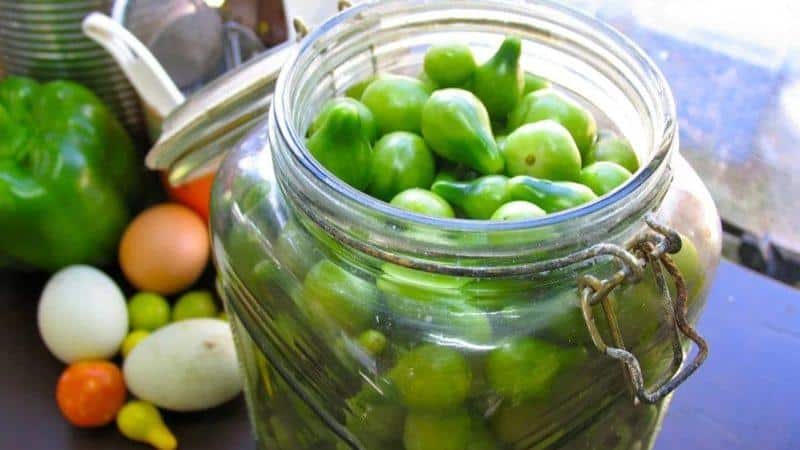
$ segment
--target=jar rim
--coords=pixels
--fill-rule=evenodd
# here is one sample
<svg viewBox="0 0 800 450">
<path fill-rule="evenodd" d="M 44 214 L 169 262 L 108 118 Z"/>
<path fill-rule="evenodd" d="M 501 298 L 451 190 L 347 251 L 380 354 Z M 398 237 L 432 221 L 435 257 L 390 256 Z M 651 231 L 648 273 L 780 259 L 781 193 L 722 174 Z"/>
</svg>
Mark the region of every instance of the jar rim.
<svg viewBox="0 0 800 450">
<path fill-rule="evenodd" d="M 476 232 L 485 233 L 528 230 L 553 226 L 570 222 L 622 204 L 638 192 L 660 172 L 669 160 L 676 142 L 676 109 L 671 91 L 663 75 L 652 60 L 633 42 L 611 26 L 584 13 L 548 0 L 539 0 L 521 5 L 517 2 L 502 0 L 477 1 L 473 0 L 451 1 L 453 7 L 468 7 L 478 9 L 492 9 L 498 7 L 531 8 L 543 8 L 576 21 L 582 26 L 612 42 L 620 53 L 633 59 L 636 65 L 653 84 L 654 99 L 663 115 L 654 126 L 654 144 L 649 150 L 649 162 L 641 167 L 626 183 L 614 191 L 594 201 L 577 207 L 538 218 L 515 221 L 489 221 L 453 218 L 439 218 L 421 215 L 400 209 L 353 188 L 330 174 L 315 159 L 306 148 L 304 135 L 292 121 L 279 119 L 287 116 L 294 106 L 290 86 L 308 55 L 319 51 L 320 41 L 343 25 L 356 20 L 374 8 L 416 9 L 431 6 L 430 2 L 423 0 L 385 0 L 359 4 L 341 12 L 318 27 L 302 40 L 294 54 L 289 58 L 278 79 L 270 119 L 279 137 L 287 143 L 291 157 L 313 179 L 321 183 L 323 187 L 346 202 L 365 207 L 389 220 L 456 232 Z"/>
</svg>

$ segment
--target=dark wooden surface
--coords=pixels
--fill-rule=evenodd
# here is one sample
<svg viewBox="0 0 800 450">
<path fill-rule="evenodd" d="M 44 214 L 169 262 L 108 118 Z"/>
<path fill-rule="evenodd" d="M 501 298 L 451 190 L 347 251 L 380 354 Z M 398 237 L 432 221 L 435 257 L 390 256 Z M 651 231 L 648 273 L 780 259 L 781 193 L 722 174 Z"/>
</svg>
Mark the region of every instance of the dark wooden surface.
<svg viewBox="0 0 800 450">
<path fill-rule="evenodd" d="M 795 379 L 800 372 L 800 292 L 728 263 L 723 262 L 699 328 L 711 343 L 711 355 L 705 366 L 678 391 L 655 450 L 800 450 L 800 390 Z M 142 449 L 146 448 L 121 438 L 113 427 L 96 430 L 80 430 L 70 427 L 61 417 L 54 401 L 55 383 L 63 367 L 45 349 L 36 331 L 35 308 L 44 277 L 0 272 L 0 445 L 0 449 L 27 450 L 72 449 L 79 450 Z M 195 414 L 169 415 L 165 418 L 179 439 L 180 448 L 194 450 L 253 450 L 244 403 L 240 398 L 215 410 Z"/>
</svg>

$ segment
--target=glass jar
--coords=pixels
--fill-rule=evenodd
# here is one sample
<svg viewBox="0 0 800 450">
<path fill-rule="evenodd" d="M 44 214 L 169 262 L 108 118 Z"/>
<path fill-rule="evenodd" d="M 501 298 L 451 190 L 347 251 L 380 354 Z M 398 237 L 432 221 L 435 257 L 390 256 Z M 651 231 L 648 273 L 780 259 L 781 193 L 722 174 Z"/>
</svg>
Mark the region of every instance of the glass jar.
<svg viewBox="0 0 800 450">
<path fill-rule="evenodd" d="M 498 449 L 503 448 L 650 449 L 672 390 L 702 362 L 708 348 L 691 327 L 700 312 L 720 254 L 720 223 L 714 204 L 698 176 L 679 154 L 674 102 L 662 75 L 634 44 L 600 22 L 550 2 L 512 3 L 498 0 L 420 1 L 381 1 L 354 7 L 331 19 L 303 40 L 278 79 L 268 123 L 244 140 L 224 161 L 214 188 L 212 232 L 220 289 L 230 315 L 246 382 L 246 396 L 257 441 L 263 449 Z M 450 39 L 470 45 L 479 58 L 488 56 L 508 33 L 523 38 L 522 65 L 589 105 L 603 127 L 613 127 L 630 140 L 644 164 L 626 184 L 596 202 L 535 220 L 502 222 L 436 219 L 398 210 L 342 183 L 318 164 L 304 147 L 304 132 L 324 101 L 379 70 L 417 75 L 427 46 Z M 700 350 L 689 351 L 692 339 Z"/>
</svg>

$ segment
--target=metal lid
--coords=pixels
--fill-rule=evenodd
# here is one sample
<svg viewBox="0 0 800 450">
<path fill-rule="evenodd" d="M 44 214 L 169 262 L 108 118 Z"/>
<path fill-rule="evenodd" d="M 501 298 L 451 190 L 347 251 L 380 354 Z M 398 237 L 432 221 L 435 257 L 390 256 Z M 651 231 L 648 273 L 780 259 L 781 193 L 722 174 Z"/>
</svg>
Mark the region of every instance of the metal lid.
<svg viewBox="0 0 800 450">
<path fill-rule="evenodd" d="M 165 118 L 160 136 L 145 160 L 150 169 L 167 171 L 170 184 L 180 184 L 215 170 L 225 152 L 229 149 L 266 117 L 280 70 L 295 48 L 294 42 L 288 42 L 267 51 L 198 90 Z"/>
</svg>

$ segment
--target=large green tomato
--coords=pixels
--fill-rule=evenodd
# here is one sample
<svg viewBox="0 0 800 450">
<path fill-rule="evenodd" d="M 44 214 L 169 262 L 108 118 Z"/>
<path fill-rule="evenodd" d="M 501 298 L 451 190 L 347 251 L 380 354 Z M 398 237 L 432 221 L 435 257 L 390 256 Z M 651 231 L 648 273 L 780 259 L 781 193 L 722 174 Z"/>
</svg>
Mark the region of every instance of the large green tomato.
<svg viewBox="0 0 800 450">
<path fill-rule="evenodd" d="M 471 418 L 465 409 L 459 409 L 454 411 L 439 414 L 435 413 L 412 413 L 406 418 L 403 442 L 406 450 L 467 450 L 471 436 Z"/>
<path fill-rule="evenodd" d="M 338 105 L 346 104 L 355 108 L 359 112 L 362 132 L 364 137 L 370 142 L 374 142 L 377 138 L 377 126 L 372 113 L 365 105 L 354 99 L 347 97 L 337 97 L 327 101 L 322 107 L 319 113 L 310 126 L 307 133 L 310 136 L 320 129 L 328 119 L 332 111 L 336 109 Z"/>
<path fill-rule="evenodd" d="M 522 337 L 513 339 L 492 351 L 488 356 L 486 366 L 486 371 L 489 382 L 495 391 L 501 395 L 513 401 L 519 401 L 537 397 L 543 397 L 550 393 L 562 364 L 562 350 L 558 347 L 538 339 Z"/>
<path fill-rule="evenodd" d="M 350 102 L 342 102 L 333 105 L 326 113 L 327 117 L 318 129 L 307 141 L 307 147 L 320 164 L 339 178 L 359 190 L 365 189 L 371 180 L 371 170 L 372 150 L 370 142 L 363 129 L 361 113 L 358 107 Z"/>
<path fill-rule="evenodd" d="M 597 141 L 594 145 L 588 157 L 584 162 L 584 166 L 590 164 L 596 161 L 604 161 L 616 163 L 622 166 L 632 173 L 636 172 L 639 167 L 639 161 L 636 153 L 627 139 L 617 136 L 611 132 L 606 131 L 600 133 Z"/>
<path fill-rule="evenodd" d="M 366 87 L 360 101 L 369 108 L 375 118 L 380 135 L 395 131 L 407 131 L 420 134 L 420 122 L 422 114 L 422 109 L 429 96 L 428 89 L 419 79 L 395 75 L 381 75 Z"/>
<path fill-rule="evenodd" d="M 385 274 L 380 277 L 377 282 L 378 289 L 385 295 L 387 308 L 391 315 L 395 332 L 402 334 L 407 333 L 413 336 L 427 335 L 444 336 L 478 345 L 490 343 L 492 336 L 492 328 L 487 313 L 471 304 L 470 296 L 462 290 L 471 280 L 464 278 L 424 272 L 387 264 L 383 268 Z"/>
<path fill-rule="evenodd" d="M 433 44 L 427 51 L 424 58 L 424 68 L 425 72 L 438 86 L 445 87 L 457 87 L 461 86 L 469 80 L 477 66 L 471 50 L 467 45 L 455 43 Z"/>
<path fill-rule="evenodd" d="M 470 88 L 485 106 L 492 120 L 504 120 L 520 100 L 525 84 L 524 74 L 520 62 L 522 42 L 518 37 L 510 36 L 504 40 L 494 55 L 487 61 L 475 70 L 471 83 Z"/>
<path fill-rule="evenodd" d="M 326 259 L 321 261 L 311 268 L 305 278 L 301 295 L 311 311 L 314 320 L 324 323 L 331 320 L 338 326 L 352 333 L 357 333 L 369 327 L 375 319 L 375 311 L 378 300 L 378 293 L 374 285 L 350 273 L 330 260 Z"/>
<path fill-rule="evenodd" d="M 425 344 L 412 350 L 401 356 L 389 375 L 399 393 L 404 404 L 413 410 L 442 411 L 450 410 L 463 404 L 469 393 L 472 380 L 472 374 L 467 360 L 456 350 L 446 347 L 429 344 Z"/>
<path fill-rule="evenodd" d="M 512 176 L 525 175 L 557 181 L 577 181 L 580 175 L 581 165 L 581 155 L 569 131 L 557 122 L 550 120 L 544 120 L 534 123 L 526 124 L 521 126 L 507 136 L 503 148 L 503 153 L 507 173 Z"/>
<path fill-rule="evenodd" d="M 414 188 L 428 188 L 434 179 L 435 165 L 433 155 L 422 138 L 415 134 L 402 131 L 385 134 L 375 145 L 372 160 L 372 179 L 367 189 L 368 194 L 385 201 L 389 201 L 397 194 L 407 189 Z"/>
<path fill-rule="evenodd" d="M 583 168 L 580 173 L 579 182 L 587 186 L 597 195 L 601 196 L 613 190 L 624 183 L 631 177 L 631 173 L 623 167 L 615 163 L 602 161 L 598 161 Z"/>
<path fill-rule="evenodd" d="M 589 111 L 570 98 L 552 89 L 542 89 L 526 94 L 509 115 L 508 125 L 512 130 L 524 124 L 537 122 L 550 119 L 562 124 L 571 134 L 581 154 L 582 159 L 587 159 L 590 151 L 595 141 L 597 130 L 595 119 Z"/>
<path fill-rule="evenodd" d="M 454 88 L 437 90 L 430 96 L 422 111 L 422 134 L 432 151 L 442 158 L 454 163 L 460 163 L 477 171 L 482 174 L 496 174 L 502 172 L 504 163 L 493 136 L 489 116 L 484 106 L 476 96 L 466 90 Z"/>
</svg>

